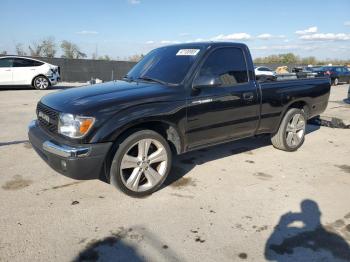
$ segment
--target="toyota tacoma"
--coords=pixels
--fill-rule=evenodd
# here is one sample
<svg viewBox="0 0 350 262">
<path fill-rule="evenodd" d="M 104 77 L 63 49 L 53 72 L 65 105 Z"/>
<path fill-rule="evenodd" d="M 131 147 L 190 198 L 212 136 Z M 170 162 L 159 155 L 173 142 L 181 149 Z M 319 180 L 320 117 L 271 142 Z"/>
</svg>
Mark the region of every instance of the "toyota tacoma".
<svg viewBox="0 0 350 262">
<path fill-rule="evenodd" d="M 122 80 L 66 90 L 44 96 L 38 103 L 36 111 L 38 118 L 29 124 L 29 139 L 35 150 L 53 169 L 62 174 L 75 179 L 100 179 L 108 182 L 130 196 L 141 197 L 152 193 L 162 185 L 170 171 L 173 155 L 182 153 L 221 143 L 262 134 L 270 134 L 272 143 L 275 148 L 287 151 L 295 151 L 303 144 L 307 120 L 323 112 L 327 106 L 330 89 L 329 78 L 322 77 L 261 83 L 256 80 L 252 58 L 247 46 L 239 43 L 209 42 L 172 45 L 158 48 L 149 53 L 129 71 Z"/>
</svg>

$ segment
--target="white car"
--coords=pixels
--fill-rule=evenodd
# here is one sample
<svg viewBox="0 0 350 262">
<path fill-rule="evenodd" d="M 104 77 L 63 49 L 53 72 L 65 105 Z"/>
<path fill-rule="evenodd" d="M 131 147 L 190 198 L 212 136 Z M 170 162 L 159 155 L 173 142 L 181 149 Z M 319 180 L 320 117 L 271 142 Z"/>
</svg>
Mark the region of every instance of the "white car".
<svg viewBox="0 0 350 262">
<path fill-rule="evenodd" d="M 5 56 L 0 58 L 0 86 L 32 86 L 37 89 L 42 90 L 54 85 L 60 80 L 59 67 L 45 62 L 30 58 L 13 56 Z"/>
<path fill-rule="evenodd" d="M 273 70 L 267 67 L 261 66 L 257 66 L 259 67 L 255 67 L 255 75 L 258 76 L 275 76 L 276 74 Z"/>
</svg>

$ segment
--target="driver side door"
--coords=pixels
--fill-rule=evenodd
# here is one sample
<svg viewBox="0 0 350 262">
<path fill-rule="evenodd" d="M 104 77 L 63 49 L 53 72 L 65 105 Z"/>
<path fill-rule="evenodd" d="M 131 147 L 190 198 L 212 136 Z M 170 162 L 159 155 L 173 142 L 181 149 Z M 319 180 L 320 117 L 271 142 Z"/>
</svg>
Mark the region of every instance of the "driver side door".
<svg viewBox="0 0 350 262">
<path fill-rule="evenodd" d="M 243 50 L 235 47 L 222 47 L 214 50 L 208 55 L 201 67 L 195 78 L 205 76 L 220 80 L 221 85 L 204 87 L 193 91 L 188 103 L 186 133 L 187 142 L 189 149 L 198 147 L 209 144 L 213 144 L 234 138 L 239 138 L 253 135 L 256 129 L 258 122 L 259 104 L 257 88 L 254 80 L 249 78 L 248 69 Z"/>
</svg>

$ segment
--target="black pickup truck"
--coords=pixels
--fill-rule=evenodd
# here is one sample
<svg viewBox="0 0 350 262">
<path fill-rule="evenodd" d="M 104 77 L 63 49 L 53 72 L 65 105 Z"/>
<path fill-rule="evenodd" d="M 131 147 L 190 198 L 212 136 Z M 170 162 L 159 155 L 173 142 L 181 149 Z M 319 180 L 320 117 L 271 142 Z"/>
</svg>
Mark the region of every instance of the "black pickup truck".
<svg viewBox="0 0 350 262">
<path fill-rule="evenodd" d="M 161 47 L 152 51 L 133 67 L 123 80 L 62 91 L 44 96 L 37 104 L 37 119 L 29 125 L 29 139 L 38 154 L 54 169 L 64 175 L 77 179 L 100 179 L 109 182 L 127 194 L 138 197 L 152 193 L 160 187 L 169 173 L 172 161 L 172 155 L 242 138 L 271 133 L 271 140 L 274 147 L 287 151 L 296 151 L 304 142 L 306 123 L 308 119 L 321 113 L 326 109 L 330 90 L 329 78 L 302 79 L 261 83 L 255 80 L 253 63 L 248 47 L 240 43 L 209 42 L 183 44 Z"/>
</svg>

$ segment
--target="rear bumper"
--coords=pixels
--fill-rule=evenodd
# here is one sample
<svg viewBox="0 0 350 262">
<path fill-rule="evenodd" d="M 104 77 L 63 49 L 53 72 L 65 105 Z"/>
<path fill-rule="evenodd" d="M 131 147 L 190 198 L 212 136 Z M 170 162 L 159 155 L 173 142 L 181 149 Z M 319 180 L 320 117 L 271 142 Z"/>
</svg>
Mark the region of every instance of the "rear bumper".
<svg viewBox="0 0 350 262">
<path fill-rule="evenodd" d="M 50 82 L 51 86 L 55 85 L 60 81 L 60 77 L 58 76 L 50 76 L 52 77 L 48 77 Z"/>
<path fill-rule="evenodd" d="M 98 179 L 102 170 L 103 164 L 107 154 L 112 144 L 111 142 L 106 143 L 70 145 L 60 143 L 55 140 L 39 127 L 36 121 L 33 121 L 29 126 L 28 137 L 33 147 L 40 157 L 52 168 L 59 173 L 71 178 L 81 180 Z"/>
</svg>

